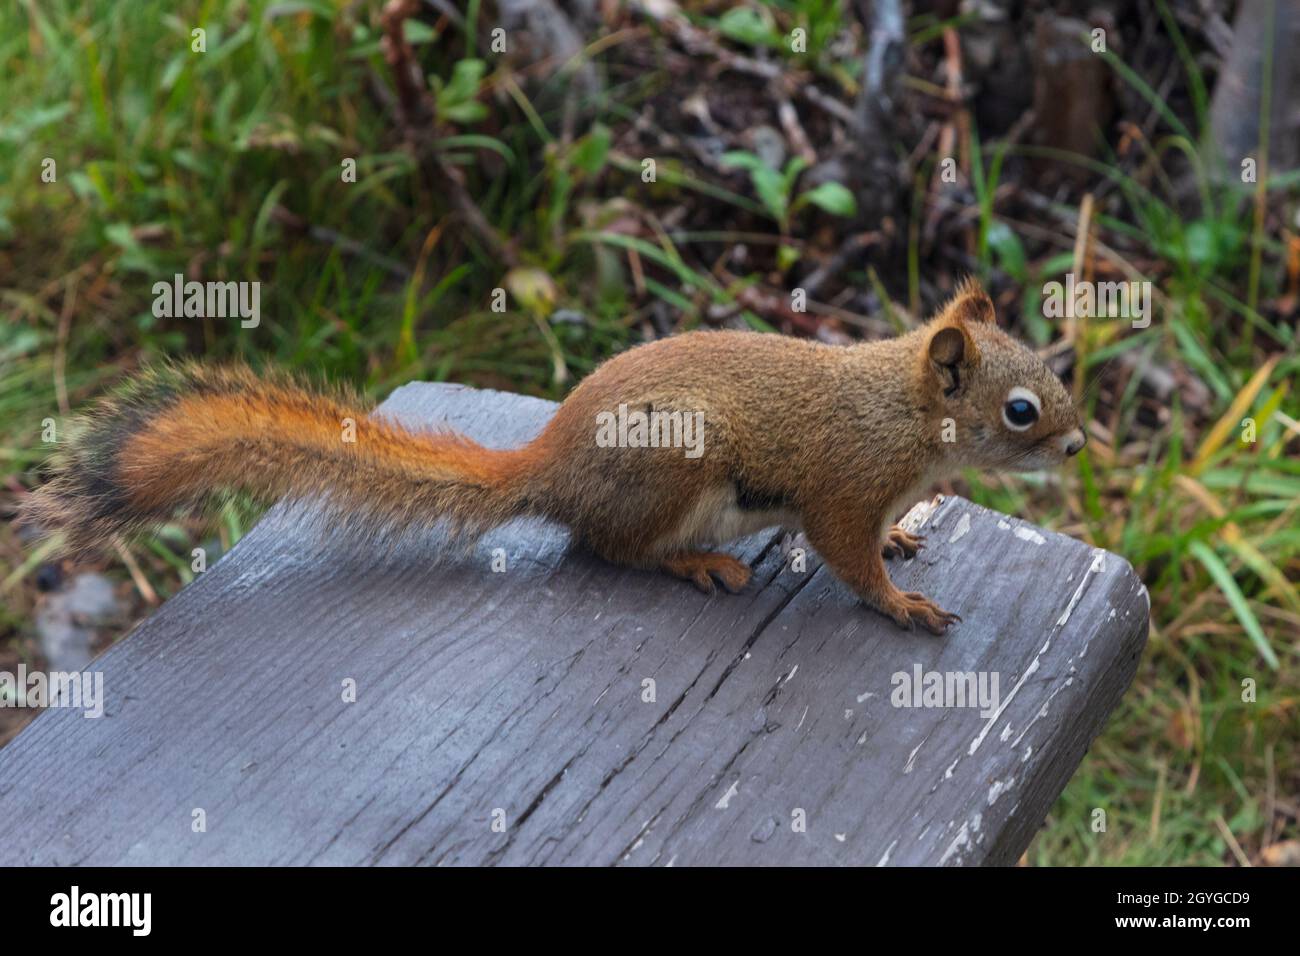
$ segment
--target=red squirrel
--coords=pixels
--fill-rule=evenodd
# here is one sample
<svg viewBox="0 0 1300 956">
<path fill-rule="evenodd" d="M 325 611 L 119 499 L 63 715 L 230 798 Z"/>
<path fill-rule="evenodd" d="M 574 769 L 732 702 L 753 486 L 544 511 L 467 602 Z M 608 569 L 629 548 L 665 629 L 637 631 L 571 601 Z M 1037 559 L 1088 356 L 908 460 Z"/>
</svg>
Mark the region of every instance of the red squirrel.
<svg viewBox="0 0 1300 956">
<path fill-rule="evenodd" d="M 888 577 L 883 557 L 915 554 L 923 540 L 888 522 L 899 508 L 960 467 L 1028 470 L 1057 465 L 1080 450 L 1087 439 L 1067 389 L 1036 355 L 995 326 L 993 302 L 969 280 L 930 322 L 894 339 L 841 347 L 757 332 L 698 331 L 644 344 L 609 359 L 572 390 L 540 435 L 519 449 L 492 450 L 449 430 L 412 430 L 367 414 L 360 399 L 344 392 L 303 386 L 285 375 L 257 376 L 245 368 L 174 364 L 147 370 L 76 422 L 73 439 L 53 461 L 53 478 L 26 499 L 21 517 L 48 532 L 63 530 L 67 547 L 76 551 L 167 520 L 179 508 L 203 507 L 224 493 L 241 492 L 267 502 L 283 497 L 320 499 L 340 532 L 354 536 L 426 528 L 440 521 L 471 539 L 516 516 L 538 516 L 567 525 L 577 540 L 611 563 L 664 570 L 712 592 L 715 579 L 732 592 L 746 587 L 752 570 L 716 546 L 770 526 L 800 529 L 836 575 L 871 606 L 900 624 L 942 634 L 959 619 L 917 592 L 902 592 Z M 704 425 L 694 447 L 619 447 L 607 426 L 620 412 L 678 413 Z M 355 423 L 355 441 L 345 441 L 347 419 Z"/>
</svg>

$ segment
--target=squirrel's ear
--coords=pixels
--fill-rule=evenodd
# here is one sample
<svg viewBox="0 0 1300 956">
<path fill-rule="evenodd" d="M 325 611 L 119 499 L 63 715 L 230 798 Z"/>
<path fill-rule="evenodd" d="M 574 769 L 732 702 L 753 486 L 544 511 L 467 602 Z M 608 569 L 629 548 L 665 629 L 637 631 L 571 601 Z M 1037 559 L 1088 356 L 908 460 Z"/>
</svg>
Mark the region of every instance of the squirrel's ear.
<svg viewBox="0 0 1300 956">
<path fill-rule="evenodd" d="M 955 321 L 996 323 L 996 315 L 994 305 L 989 295 L 973 277 L 968 277 L 960 283 L 956 293 L 944 310 L 945 316 Z"/>
<path fill-rule="evenodd" d="M 937 366 L 946 367 L 956 365 L 962 362 L 966 351 L 966 337 L 960 329 L 955 326 L 949 325 L 940 328 L 930 337 L 928 348 L 929 357 Z"/>
<path fill-rule="evenodd" d="M 960 370 L 963 366 L 969 368 L 978 361 L 978 351 L 974 342 L 964 327 L 958 323 L 939 325 L 929 338 L 927 349 L 931 372 L 942 385 L 944 395 L 950 397 L 958 393 L 962 385 L 962 376 Z"/>
</svg>

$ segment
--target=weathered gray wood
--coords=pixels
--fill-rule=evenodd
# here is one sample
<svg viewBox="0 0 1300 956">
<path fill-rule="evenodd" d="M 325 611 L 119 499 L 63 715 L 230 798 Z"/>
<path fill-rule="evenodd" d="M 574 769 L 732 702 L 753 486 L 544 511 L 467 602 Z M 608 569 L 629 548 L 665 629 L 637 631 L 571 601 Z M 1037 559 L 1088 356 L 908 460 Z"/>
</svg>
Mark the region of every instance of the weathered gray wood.
<svg viewBox="0 0 1300 956">
<path fill-rule="evenodd" d="M 471 553 L 434 558 L 437 542 L 426 539 L 381 557 L 341 550 L 324 534 L 308 534 L 301 510 L 278 506 L 229 554 L 91 666 L 103 671 L 108 715 L 95 721 L 70 710 L 49 710 L 0 753 L 0 864 L 846 864 L 1011 863 L 1021 853 L 1134 673 L 1147 630 L 1148 596 L 1127 563 L 1111 554 L 952 498 L 912 514 L 929 544 L 912 562 L 891 562 L 893 578 L 966 618 L 945 638 L 905 632 L 866 609 L 811 556 L 804 574 L 788 568 L 775 530 L 732 549 L 755 564 L 755 580 L 744 593 L 707 598 L 681 582 L 567 553 L 564 532 L 522 522 L 491 534 Z M 449 386 L 413 385 L 395 391 L 383 410 L 413 424 L 445 420 L 490 444 L 510 446 L 536 433 L 554 408 L 549 402 Z M 892 674 L 925 670 L 997 672 L 1003 703 L 992 720 L 971 709 L 910 709 L 891 706 Z M 488 570 L 497 547 L 509 556 L 505 574 Z M 357 703 L 341 700 L 346 678 L 356 679 Z M 206 813 L 207 833 L 191 832 L 195 808 Z M 656 702 L 642 701 L 647 678 L 655 680 Z M 505 813 L 505 833 L 490 826 L 497 807 Z M 791 828 L 798 809 L 806 815 L 806 833 Z"/>
</svg>

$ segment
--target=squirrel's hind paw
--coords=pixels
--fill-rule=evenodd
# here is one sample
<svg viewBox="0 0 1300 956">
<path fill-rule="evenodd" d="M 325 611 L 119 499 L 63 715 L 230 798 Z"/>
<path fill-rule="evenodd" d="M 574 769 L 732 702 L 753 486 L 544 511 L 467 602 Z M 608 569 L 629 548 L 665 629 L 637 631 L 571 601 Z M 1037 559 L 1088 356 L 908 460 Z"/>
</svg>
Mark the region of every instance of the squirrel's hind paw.
<svg viewBox="0 0 1300 956">
<path fill-rule="evenodd" d="M 735 593 L 743 589 L 749 582 L 752 570 L 745 563 L 730 555 L 718 552 L 684 552 L 665 558 L 661 565 L 664 571 L 674 576 L 691 581 L 704 593 L 711 594 L 715 591 L 714 579 L 719 580 L 727 591 Z"/>
</svg>

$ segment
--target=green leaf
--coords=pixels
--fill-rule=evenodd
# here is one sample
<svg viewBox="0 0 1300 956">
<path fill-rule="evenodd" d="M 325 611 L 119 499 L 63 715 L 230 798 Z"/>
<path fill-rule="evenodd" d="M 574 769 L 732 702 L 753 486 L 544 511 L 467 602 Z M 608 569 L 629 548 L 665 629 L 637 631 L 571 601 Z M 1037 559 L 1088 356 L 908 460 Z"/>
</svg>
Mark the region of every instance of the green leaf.
<svg viewBox="0 0 1300 956">
<path fill-rule="evenodd" d="M 1184 236 L 1188 261 L 1197 266 L 1212 266 L 1217 265 L 1231 258 L 1241 245 L 1241 233 L 1233 224 L 1224 221 L 1206 220 L 1197 220 L 1188 225 Z"/>
<path fill-rule="evenodd" d="M 589 175 L 595 175 L 605 166 L 612 140 L 610 129 L 601 124 L 596 124 L 589 134 L 576 143 L 571 155 L 572 164 Z"/>
<path fill-rule="evenodd" d="M 508 162 L 512 164 L 516 162 L 516 154 L 506 144 L 495 138 L 477 134 L 463 134 L 440 138 L 435 143 L 440 150 L 450 150 L 463 147 L 474 148 L 485 148 L 495 152 Z"/>
<path fill-rule="evenodd" d="M 272 7 L 268 8 L 264 14 L 264 18 L 268 20 L 296 16 L 305 13 L 310 13 L 323 20 L 331 22 L 337 13 L 325 2 L 310 2 L 310 0 L 280 0 Z"/>
<path fill-rule="evenodd" d="M 1219 365 L 1207 352 L 1188 323 L 1180 319 L 1169 324 L 1179 345 L 1182 358 L 1197 371 L 1204 380 L 1212 387 L 1219 399 L 1226 404 L 1236 394 Z"/>
<path fill-rule="evenodd" d="M 457 123 L 470 123 L 480 121 L 488 115 L 487 108 L 476 100 L 479 87 L 486 70 L 486 64 L 483 60 L 468 58 L 459 61 L 454 65 L 451 78 L 444 87 L 440 78 L 435 76 L 430 78 L 435 90 L 438 110 L 441 116 Z"/>
<path fill-rule="evenodd" d="M 451 79 L 448 84 L 445 92 L 448 98 L 458 102 L 474 97 L 477 93 L 478 87 L 485 73 L 486 65 L 483 60 L 467 58 L 459 61 L 454 65 Z"/>
<path fill-rule="evenodd" d="M 783 224 L 789 207 L 790 183 L 802 168 L 802 160 L 792 160 L 787 166 L 787 173 L 783 174 L 769 166 L 758 156 L 746 151 L 732 151 L 723 155 L 720 161 L 723 166 L 749 170 L 754 188 L 765 210 L 774 218 Z"/>
<path fill-rule="evenodd" d="M 120 262 L 123 270 L 146 273 L 159 271 L 152 255 L 141 246 L 135 237 L 133 227 L 127 222 L 113 222 L 104 226 L 104 235 L 107 240 L 122 250 Z"/>
<path fill-rule="evenodd" d="M 105 226 L 104 230 L 105 238 L 114 244 L 124 249 L 130 249 L 138 246 L 129 223 L 115 222 Z"/>
<path fill-rule="evenodd" d="M 480 121 L 488 115 L 488 109 L 481 104 L 474 101 L 470 101 L 441 109 L 442 115 L 453 122 L 460 124 L 468 124 Z"/>
<path fill-rule="evenodd" d="M 1201 541 L 1192 541 L 1188 548 L 1203 565 L 1223 593 L 1238 620 L 1271 669 L 1279 670 L 1279 662 L 1255 615 L 1228 568 L 1213 550 Z"/>
<path fill-rule="evenodd" d="M 751 177 L 757 194 L 765 207 L 772 216 L 780 221 L 784 220 L 788 205 L 788 196 L 786 182 L 782 175 L 769 167 L 761 166 L 751 171 Z"/>
<path fill-rule="evenodd" d="M 825 182 L 802 194 L 800 199 L 836 216 L 849 217 L 856 215 L 857 205 L 853 193 L 842 184 L 835 182 Z"/>
<path fill-rule="evenodd" d="M 720 164 L 725 167 L 744 169 L 750 171 L 768 168 L 764 162 L 755 154 L 745 151 L 731 151 L 724 154 L 720 159 Z"/>
<path fill-rule="evenodd" d="M 1019 282 L 1023 282 L 1026 275 L 1026 254 L 1018 236 L 1004 222 L 994 221 L 989 224 L 986 237 L 989 248 L 994 252 L 1002 269 Z"/>
<path fill-rule="evenodd" d="M 796 156 L 790 158 L 786 164 L 783 174 L 783 188 L 787 198 L 793 194 L 794 185 L 799 175 L 809 164 L 801 157 Z"/>
<path fill-rule="evenodd" d="M 738 6 L 728 10 L 718 19 L 717 24 L 719 31 L 728 38 L 750 46 L 776 46 L 780 44 L 781 37 L 766 17 L 753 7 Z"/>
<path fill-rule="evenodd" d="M 16 110 L 6 122 L 0 124 L 0 142 L 20 143 L 26 141 L 42 128 L 59 122 L 72 113 L 73 109 L 72 104 L 66 102 L 51 106 L 36 106 Z"/>
<path fill-rule="evenodd" d="M 413 46 L 430 42 L 436 39 L 438 34 L 432 27 L 422 21 L 411 19 L 406 19 L 403 24 L 405 41 Z"/>
<path fill-rule="evenodd" d="M 190 61 L 193 55 L 186 51 L 174 55 L 168 62 L 158 83 L 158 88 L 165 92 L 170 92 L 183 71 Z"/>
</svg>

